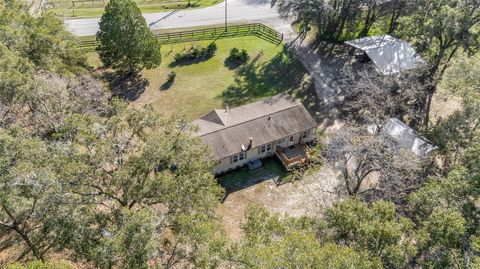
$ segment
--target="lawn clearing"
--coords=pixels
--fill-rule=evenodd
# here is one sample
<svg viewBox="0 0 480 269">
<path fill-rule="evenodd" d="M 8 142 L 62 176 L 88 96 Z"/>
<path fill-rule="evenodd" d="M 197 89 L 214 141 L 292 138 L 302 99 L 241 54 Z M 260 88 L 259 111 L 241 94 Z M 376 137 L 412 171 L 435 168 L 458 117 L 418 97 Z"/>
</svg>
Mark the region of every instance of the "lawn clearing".
<svg viewBox="0 0 480 269">
<path fill-rule="evenodd" d="M 175 54 L 196 45 L 201 46 L 207 46 L 211 41 L 193 42 L 162 46 L 162 63 L 160 67 L 142 72 L 143 77 L 148 80 L 148 84 L 143 92 L 130 101 L 133 106 L 140 106 L 146 104 L 152 104 L 160 112 L 166 115 L 177 113 L 185 114 L 188 118 L 193 120 L 214 109 L 225 107 L 227 104 L 232 107 L 251 102 L 274 95 L 281 92 L 288 92 L 294 95 L 303 94 L 310 89 L 308 81 L 309 76 L 300 63 L 294 60 L 292 56 L 285 52 L 282 45 L 277 46 L 254 36 L 216 40 L 217 48 L 216 55 L 206 61 L 173 67 L 168 66 L 172 63 Z M 247 50 L 250 56 L 250 61 L 246 64 L 233 70 L 224 64 L 233 47 Z M 88 63 L 97 68 L 100 64 L 95 53 L 88 53 Z M 167 81 L 168 75 L 172 71 L 176 71 L 175 83 L 168 85 Z"/>
</svg>

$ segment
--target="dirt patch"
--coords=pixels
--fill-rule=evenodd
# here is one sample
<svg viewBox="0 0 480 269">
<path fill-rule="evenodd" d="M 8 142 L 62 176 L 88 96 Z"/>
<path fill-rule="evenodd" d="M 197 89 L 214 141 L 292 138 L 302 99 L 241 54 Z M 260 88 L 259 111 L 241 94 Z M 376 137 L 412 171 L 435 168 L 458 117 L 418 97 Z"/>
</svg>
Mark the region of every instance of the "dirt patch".
<svg viewBox="0 0 480 269">
<path fill-rule="evenodd" d="M 433 97 L 431 109 L 430 114 L 430 118 L 433 123 L 437 122 L 439 119 L 443 119 L 447 118 L 455 112 L 462 109 L 462 101 L 460 97 L 450 94 L 444 89 L 440 85 L 440 87 Z"/>
<path fill-rule="evenodd" d="M 238 191 L 233 193 L 229 194 L 225 201 L 220 205 L 218 210 L 222 220 L 222 225 L 229 237 L 236 240 L 240 239 L 242 235 L 242 231 L 241 227 L 244 220 L 245 211 L 249 204 L 255 204 L 263 206 L 272 213 L 277 213 L 284 216 L 299 217 L 304 215 L 317 217 L 322 216 L 326 208 L 331 207 L 334 202 L 338 201 L 342 197 L 338 190 L 341 184 L 337 179 L 335 172 L 329 167 L 324 167 L 317 171 L 306 175 L 303 180 L 278 186 L 271 179 Z"/>
</svg>

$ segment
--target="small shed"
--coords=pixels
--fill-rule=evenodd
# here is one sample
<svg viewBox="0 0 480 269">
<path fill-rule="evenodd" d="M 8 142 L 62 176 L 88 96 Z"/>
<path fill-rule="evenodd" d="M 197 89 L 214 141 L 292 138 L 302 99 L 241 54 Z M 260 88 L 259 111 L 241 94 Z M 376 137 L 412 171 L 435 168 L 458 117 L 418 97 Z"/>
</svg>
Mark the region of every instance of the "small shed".
<svg viewBox="0 0 480 269">
<path fill-rule="evenodd" d="M 345 42 L 346 44 L 364 52 L 371 60 L 375 65 L 378 72 L 386 75 L 390 75 L 417 68 L 425 64 L 425 62 L 415 51 L 408 42 L 395 38 L 389 35 L 376 35 L 378 36 L 367 37 Z"/>
<path fill-rule="evenodd" d="M 410 127 L 403 122 L 396 118 L 390 118 L 382 128 L 381 130 L 381 134 L 385 135 L 397 142 L 399 146 L 408 150 L 409 150 L 419 157 L 424 157 L 428 155 L 438 147 L 433 145 L 425 138 L 417 134 L 416 134 L 415 130 Z"/>
</svg>

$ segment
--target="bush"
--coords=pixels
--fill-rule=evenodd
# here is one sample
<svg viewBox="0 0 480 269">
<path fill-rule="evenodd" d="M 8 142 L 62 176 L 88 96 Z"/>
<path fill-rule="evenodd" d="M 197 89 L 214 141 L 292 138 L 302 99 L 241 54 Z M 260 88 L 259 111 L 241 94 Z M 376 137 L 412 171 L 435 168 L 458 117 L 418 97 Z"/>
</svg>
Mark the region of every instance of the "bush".
<svg viewBox="0 0 480 269">
<path fill-rule="evenodd" d="M 175 71 L 171 71 L 168 75 L 167 81 L 170 83 L 173 83 L 177 75 Z"/>
<path fill-rule="evenodd" d="M 206 47 L 200 48 L 196 46 L 197 47 L 192 47 L 184 52 L 182 53 L 177 53 L 174 57 L 174 61 L 178 63 L 179 62 L 194 60 L 202 59 L 206 59 L 210 58 L 216 53 L 217 47 L 215 43 L 211 43 Z"/>
<path fill-rule="evenodd" d="M 235 62 L 238 64 L 244 64 L 249 60 L 249 56 L 247 51 L 244 49 L 241 50 L 241 52 L 238 48 L 234 47 L 230 52 L 230 57 L 229 55 L 230 60 Z"/>
</svg>

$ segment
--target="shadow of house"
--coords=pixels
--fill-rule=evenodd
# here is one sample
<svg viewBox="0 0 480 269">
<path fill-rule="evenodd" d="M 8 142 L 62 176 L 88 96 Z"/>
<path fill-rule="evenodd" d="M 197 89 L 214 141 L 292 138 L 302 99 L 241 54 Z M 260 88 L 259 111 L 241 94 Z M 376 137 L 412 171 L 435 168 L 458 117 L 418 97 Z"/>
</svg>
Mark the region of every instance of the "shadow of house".
<svg viewBox="0 0 480 269">
<path fill-rule="evenodd" d="M 250 170 L 246 167 L 241 168 L 223 175 L 218 178 L 218 182 L 226 191 L 224 196 L 222 202 L 228 197 L 228 195 L 255 185 L 275 178 L 280 181 L 288 175 L 284 169 L 281 165 L 279 161 L 272 157 L 264 160 L 262 167 L 255 170 Z"/>
<path fill-rule="evenodd" d="M 134 101 L 138 99 L 145 90 L 149 83 L 147 79 L 143 77 L 139 74 L 123 75 L 119 75 L 115 73 L 107 73 L 105 76 L 113 95 L 129 101 Z"/>
</svg>

